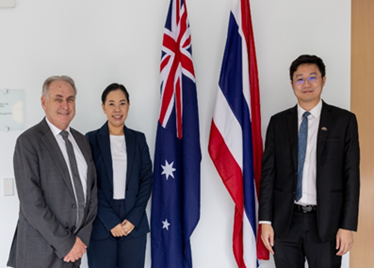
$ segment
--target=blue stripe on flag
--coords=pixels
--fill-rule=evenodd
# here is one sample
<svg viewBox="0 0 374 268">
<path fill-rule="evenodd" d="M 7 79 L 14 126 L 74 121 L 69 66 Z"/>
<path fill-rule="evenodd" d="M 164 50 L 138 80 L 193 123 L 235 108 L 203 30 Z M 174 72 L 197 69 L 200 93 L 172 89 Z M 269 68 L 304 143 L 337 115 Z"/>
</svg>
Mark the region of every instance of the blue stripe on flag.
<svg viewBox="0 0 374 268">
<path fill-rule="evenodd" d="M 229 105 L 242 128 L 243 136 L 243 175 L 244 207 L 246 214 L 248 217 L 254 233 L 256 235 L 255 197 L 254 181 L 253 160 L 252 130 L 250 118 L 250 113 L 248 105 L 243 95 L 242 52 L 242 40 L 239 34 L 239 28 L 232 13 L 230 15 L 228 35 L 226 45 L 222 66 L 219 84 L 222 91 Z"/>
</svg>

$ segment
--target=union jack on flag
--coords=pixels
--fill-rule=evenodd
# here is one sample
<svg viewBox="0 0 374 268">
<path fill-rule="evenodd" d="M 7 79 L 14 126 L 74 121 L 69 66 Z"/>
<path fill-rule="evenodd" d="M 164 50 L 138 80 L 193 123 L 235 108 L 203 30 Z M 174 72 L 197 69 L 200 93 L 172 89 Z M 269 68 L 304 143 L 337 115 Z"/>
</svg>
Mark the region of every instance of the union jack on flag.
<svg viewBox="0 0 374 268">
<path fill-rule="evenodd" d="M 182 114 L 183 110 L 182 103 L 182 75 L 185 75 L 195 83 L 195 77 L 192 59 L 191 48 L 191 39 L 187 14 L 186 6 L 183 0 L 174 0 L 176 1 L 171 1 L 169 13 L 165 27 L 162 50 L 162 55 L 160 67 L 161 77 L 161 90 L 162 98 L 159 121 L 165 129 L 165 127 L 175 106 L 177 119 L 177 128 L 178 138 L 182 139 Z"/>
<path fill-rule="evenodd" d="M 165 26 L 160 67 L 161 85 L 161 96 L 160 111 L 157 129 L 154 164 L 154 175 L 151 216 L 151 246 L 152 268 L 192 268 L 192 261 L 190 241 L 190 237 L 200 218 L 200 169 L 201 155 L 199 133 L 199 123 L 195 77 L 192 59 L 191 40 L 185 0 L 171 0 Z"/>
</svg>

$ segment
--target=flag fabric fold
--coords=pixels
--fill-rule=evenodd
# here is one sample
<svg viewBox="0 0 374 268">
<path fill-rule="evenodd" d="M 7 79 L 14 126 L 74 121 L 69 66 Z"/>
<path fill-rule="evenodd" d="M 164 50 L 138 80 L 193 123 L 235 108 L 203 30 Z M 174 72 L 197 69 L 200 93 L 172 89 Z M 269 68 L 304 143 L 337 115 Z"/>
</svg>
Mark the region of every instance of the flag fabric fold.
<svg viewBox="0 0 374 268">
<path fill-rule="evenodd" d="M 257 231 L 257 214 L 259 186 L 260 182 L 263 147 L 261 133 L 260 101 L 257 65 L 251 19 L 250 8 L 248 0 L 234 0 L 230 15 L 226 45 L 223 58 L 214 114 L 212 121 L 208 150 L 211 158 L 223 182 L 235 204 L 233 236 L 233 251 L 238 267 L 258 267 L 258 259 L 269 259 L 269 254 L 260 239 Z"/>
<path fill-rule="evenodd" d="M 185 0 L 171 0 L 165 25 L 162 48 L 160 68 L 161 86 L 161 93 L 160 110 L 156 138 L 154 165 L 154 176 L 151 215 L 151 250 L 152 268 L 192 268 L 192 258 L 190 242 L 190 238 L 200 218 L 200 168 L 201 158 L 197 96 L 192 56 L 190 31 Z"/>
</svg>

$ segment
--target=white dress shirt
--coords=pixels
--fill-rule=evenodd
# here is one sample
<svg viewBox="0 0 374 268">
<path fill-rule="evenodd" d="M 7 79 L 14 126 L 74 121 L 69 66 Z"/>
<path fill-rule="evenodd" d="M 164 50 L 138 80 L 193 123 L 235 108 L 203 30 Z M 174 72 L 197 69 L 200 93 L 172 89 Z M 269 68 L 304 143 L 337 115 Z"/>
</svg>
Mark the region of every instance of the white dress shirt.
<svg viewBox="0 0 374 268">
<path fill-rule="evenodd" d="M 68 138 L 71 143 L 73 147 L 79 173 L 79 176 L 82 184 L 85 200 L 86 202 L 87 196 L 87 171 L 88 167 L 86 161 L 73 136 L 70 131 L 70 126 L 65 130 L 69 133 Z M 74 192 L 76 201 L 77 203 L 77 198 L 72 175 L 70 165 L 69 159 L 66 147 L 65 142 L 60 134 L 61 130 L 55 126 L 46 118 L 47 123 L 49 126 L 55 138 L 62 153 L 68 168 L 71 180 L 72 185 Z"/>
<path fill-rule="evenodd" d="M 126 178 L 127 174 L 127 153 L 125 139 L 124 135 L 118 136 L 110 135 L 110 141 L 112 161 L 113 175 L 113 199 L 119 200 L 120 199 L 125 199 Z"/>
<path fill-rule="evenodd" d="M 316 152 L 317 144 L 318 130 L 320 119 L 321 112 L 322 108 L 322 100 L 320 100 L 318 104 L 308 112 L 312 113 L 308 117 L 308 132 L 306 153 L 305 158 L 303 172 L 302 197 L 297 203 L 295 200 L 295 204 L 304 205 L 317 205 L 316 190 L 316 161 L 317 157 Z M 307 112 L 297 104 L 298 120 L 298 130 L 302 122 L 304 112 Z M 271 221 L 260 221 L 259 224 L 271 224 Z"/>
<path fill-rule="evenodd" d="M 316 151 L 317 147 L 317 141 L 318 131 L 322 106 L 322 100 L 321 99 L 317 105 L 309 111 L 311 115 L 308 115 L 308 131 L 306 152 L 303 171 L 302 188 L 302 195 L 301 199 L 297 202 L 295 201 L 296 204 L 303 205 L 317 205 L 316 190 L 316 165 L 317 155 Z M 298 118 L 298 126 L 299 130 L 303 119 L 303 115 L 306 111 L 297 104 Z"/>
</svg>

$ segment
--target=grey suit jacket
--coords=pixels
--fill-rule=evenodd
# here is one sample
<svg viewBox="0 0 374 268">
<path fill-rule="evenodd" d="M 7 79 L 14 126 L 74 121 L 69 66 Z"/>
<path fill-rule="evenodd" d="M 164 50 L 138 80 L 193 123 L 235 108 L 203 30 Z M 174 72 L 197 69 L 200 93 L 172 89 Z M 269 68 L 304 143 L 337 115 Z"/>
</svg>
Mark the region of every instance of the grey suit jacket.
<svg viewBox="0 0 374 268">
<path fill-rule="evenodd" d="M 66 263 L 62 260 L 69 252 L 73 246 L 77 235 L 88 247 L 92 228 L 92 224 L 95 218 L 97 209 L 97 195 L 95 170 L 89 145 L 85 137 L 73 129 L 71 131 L 87 163 L 88 168 L 87 181 L 87 202 L 85 210 L 85 217 L 81 227 L 76 230 L 76 206 L 74 194 L 67 166 L 56 140 L 45 119 L 43 119 L 40 123 L 24 132 L 17 140 L 14 156 L 14 167 L 15 177 L 20 204 L 19 218 L 8 261 L 8 266 L 20 268 L 63 267 L 79 267 L 80 260 L 74 263 Z"/>
</svg>

